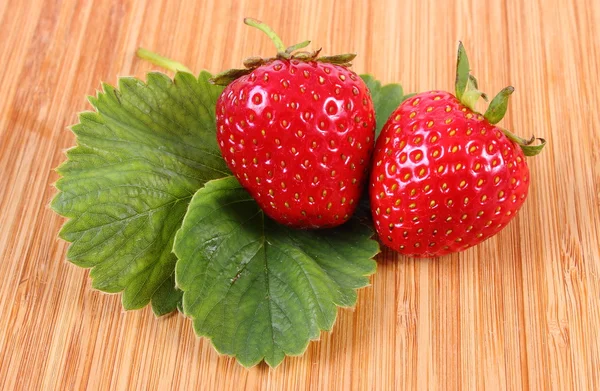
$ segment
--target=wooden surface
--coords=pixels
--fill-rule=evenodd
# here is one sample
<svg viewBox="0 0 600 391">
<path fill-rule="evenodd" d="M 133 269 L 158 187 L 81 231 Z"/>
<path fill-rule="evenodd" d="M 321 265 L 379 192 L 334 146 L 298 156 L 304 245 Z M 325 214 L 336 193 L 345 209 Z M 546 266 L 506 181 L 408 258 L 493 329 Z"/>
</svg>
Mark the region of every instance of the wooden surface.
<svg viewBox="0 0 600 391">
<path fill-rule="evenodd" d="M 238 389 L 339 389 L 600 390 L 600 32 L 600 1 L 594 0 L 435 1 L 431 0 L 345 2 L 340 0 L 262 1 L 215 0 L 182 2 L 175 0 L 76 1 L 0 0 L 0 211 L 0 390 L 101 389 L 105 390 Z M 48 209 L 57 175 L 51 170 L 64 160 L 63 151 L 75 142 L 67 127 L 76 122 L 76 113 L 89 107 L 84 96 L 95 93 L 102 80 L 113 84 L 119 75 L 143 76 L 152 66 L 135 58 L 134 50 L 141 45 L 179 60 L 195 70 L 217 71 L 238 65 L 248 55 L 271 55 L 274 49 L 264 36 L 241 24 L 243 16 L 254 16 L 276 27 L 287 44 L 310 38 L 327 53 L 359 52 L 354 71 L 372 73 L 385 82 L 401 82 L 407 91 L 452 88 L 457 40 L 465 41 L 473 69 L 485 91 L 492 93 L 511 83 L 517 89 L 504 125 L 525 137 L 533 133 L 548 138 L 549 145 L 541 156 L 529 159 L 532 179 L 530 195 L 518 218 L 496 237 L 460 255 L 428 260 L 406 259 L 384 250 L 371 286 L 360 291 L 355 310 L 341 310 L 332 333 L 324 333 L 301 357 L 287 358 L 275 371 L 262 364 L 249 370 L 215 352 L 208 341 L 195 338 L 190 322 L 179 315 L 156 319 L 149 309 L 124 313 L 118 296 L 91 290 L 88 272 L 65 262 L 66 243 L 56 238 L 62 219 Z"/>
</svg>

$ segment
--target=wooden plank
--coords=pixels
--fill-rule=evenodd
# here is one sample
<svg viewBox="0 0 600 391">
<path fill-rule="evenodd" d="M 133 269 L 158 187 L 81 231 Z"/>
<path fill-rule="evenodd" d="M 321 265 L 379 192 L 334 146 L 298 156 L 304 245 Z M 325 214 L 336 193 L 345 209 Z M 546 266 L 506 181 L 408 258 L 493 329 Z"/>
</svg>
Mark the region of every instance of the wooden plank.
<svg viewBox="0 0 600 391">
<path fill-rule="evenodd" d="M 508 0 L 501 2 L 411 0 L 400 2 L 389 0 L 218 1 L 124 0 L 109 2 L 41 0 L 0 2 L 0 172 L 4 180 L 0 195 L 0 390 L 69 389 L 316 389 L 469 389 L 600 390 L 600 122 L 598 88 L 600 81 L 600 2 L 593 0 Z M 475 249 L 440 259 L 414 260 L 385 251 L 378 257 L 378 269 L 371 286 L 360 291 L 356 309 L 342 309 L 332 333 L 325 333 L 300 357 L 287 358 L 276 370 L 261 364 L 247 371 L 232 359 L 217 355 L 208 341 L 195 337 L 190 322 L 179 315 L 156 319 L 149 309 L 125 313 L 118 296 L 92 291 L 87 272 L 65 262 L 66 244 L 55 237 L 63 220 L 48 209 L 57 175 L 51 170 L 64 160 L 63 151 L 75 142 L 67 126 L 76 122 L 76 113 L 89 108 L 84 96 L 94 94 L 101 81 L 115 83 L 119 74 L 142 76 L 154 67 L 135 58 L 135 49 L 142 45 L 179 60 L 195 70 L 207 69 L 213 72 L 239 65 L 245 56 L 273 54 L 269 40 L 240 23 L 244 16 L 253 16 L 274 25 L 288 44 L 309 38 L 326 53 L 357 51 L 354 71 L 372 73 L 385 82 L 401 82 L 406 90 L 452 89 L 455 46 L 459 39 L 465 42 L 473 68 L 486 92 L 494 92 L 509 84 L 516 87 L 504 125 L 524 136 L 533 133 L 547 137 L 549 145 L 542 155 L 529 160 L 532 177 L 530 196 L 519 216 L 506 230 Z"/>
</svg>

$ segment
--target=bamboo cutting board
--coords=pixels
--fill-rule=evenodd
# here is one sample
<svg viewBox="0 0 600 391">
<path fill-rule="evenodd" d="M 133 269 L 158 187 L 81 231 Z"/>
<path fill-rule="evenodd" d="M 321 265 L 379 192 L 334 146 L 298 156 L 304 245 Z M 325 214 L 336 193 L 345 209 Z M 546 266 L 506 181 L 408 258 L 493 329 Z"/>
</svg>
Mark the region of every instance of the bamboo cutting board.
<svg viewBox="0 0 600 391">
<path fill-rule="evenodd" d="M 600 2 L 596 0 L 509 0 L 505 1 L 413 0 L 344 1 L 338 0 L 268 1 L 85 0 L 5 0 L 0 3 L 0 169 L 3 180 L 0 192 L 0 390 L 90 390 L 253 389 L 339 389 L 600 390 L 600 32 Z M 540 156 L 529 159 L 532 179 L 530 195 L 518 218 L 503 232 L 482 245 L 458 255 L 426 260 L 407 259 L 385 250 L 378 258 L 378 269 L 371 286 L 360 291 L 356 309 L 341 309 L 332 333 L 325 333 L 300 357 L 287 358 L 276 370 L 261 364 L 247 371 L 230 358 L 218 356 L 208 341 L 195 337 L 190 322 L 179 315 L 156 319 L 149 309 L 124 313 L 118 296 L 92 291 L 88 272 L 65 262 L 66 243 L 56 238 L 62 219 L 48 209 L 57 176 L 51 169 L 64 160 L 63 151 L 75 142 L 67 127 L 76 122 L 76 113 L 89 107 L 84 96 L 94 94 L 102 80 L 114 84 L 118 75 L 143 76 L 154 67 L 134 57 L 135 49 L 141 45 L 183 62 L 192 69 L 216 71 L 236 66 L 248 55 L 272 55 L 273 49 L 266 37 L 241 24 L 243 16 L 253 16 L 273 25 L 287 43 L 310 39 L 327 53 L 358 52 L 353 70 L 372 73 L 384 82 L 401 82 L 407 92 L 453 88 L 456 44 L 463 39 L 474 71 L 485 91 L 492 93 L 511 83 L 516 87 L 504 125 L 522 136 L 544 135 L 550 143 Z"/>
</svg>

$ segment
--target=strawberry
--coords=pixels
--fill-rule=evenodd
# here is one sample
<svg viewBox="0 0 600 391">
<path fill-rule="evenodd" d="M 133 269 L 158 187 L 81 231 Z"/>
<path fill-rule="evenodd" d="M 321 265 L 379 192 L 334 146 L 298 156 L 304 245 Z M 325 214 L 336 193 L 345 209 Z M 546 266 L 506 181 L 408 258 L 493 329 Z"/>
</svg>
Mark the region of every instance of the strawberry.
<svg viewBox="0 0 600 391">
<path fill-rule="evenodd" d="M 245 19 L 245 23 L 258 28 L 268 34 L 277 46 L 278 56 L 269 59 L 251 58 L 245 61 L 246 69 L 226 71 L 212 79 L 215 84 L 227 85 L 217 102 L 216 111 L 217 138 L 223 156 L 232 172 L 268 216 L 280 223 L 299 228 L 319 228 L 336 226 L 348 220 L 356 208 L 367 174 L 374 143 L 375 114 L 370 94 L 364 82 L 347 67 L 355 55 L 343 55 L 318 58 L 319 52 L 293 52 L 308 45 L 308 41 L 285 49 L 281 41 L 267 25 L 251 19 Z"/>
<path fill-rule="evenodd" d="M 545 142 L 542 138 L 540 145 L 531 145 L 536 138 L 526 141 L 495 125 L 505 115 L 508 98 L 514 89 L 508 86 L 494 98 L 483 116 L 472 108 L 479 97 L 488 98 L 477 89 L 477 82 L 469 72 L 468 60 L 461 42 L 459 47 L 456 94 L 434 91 L 418 94 L 405 101 L 392 113 L 376 143 L 370 180 L 370 198 L 375 227 L 383 243 L 401 253 L 421 257 L 439 256 L 463 250 L 479 243 L 496 234 L 513 219 L 527 197 L 530 177 L 525 155 L 531 156 L 540 152 Z"/>
</svg>

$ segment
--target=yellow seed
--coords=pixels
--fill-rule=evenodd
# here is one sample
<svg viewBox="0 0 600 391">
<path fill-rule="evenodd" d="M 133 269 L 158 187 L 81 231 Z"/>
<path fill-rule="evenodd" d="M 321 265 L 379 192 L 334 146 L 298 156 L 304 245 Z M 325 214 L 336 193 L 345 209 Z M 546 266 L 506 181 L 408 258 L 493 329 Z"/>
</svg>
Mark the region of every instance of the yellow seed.
<svg viewBox="0 0 600 391">
<path fill-rule="evenodd" d="M 395 191 L 398 187 L 399 186 L 395 183 L 394 183 L 391 188 L 392 191 Z"/>
<path fill-rule="evenodd" d="M 443 190 L 446 190 L 448 187 L 447 183 L 443 183 L 441 187 Z"/>
<path fill-rule="evenodd" d="M 314 198 L 311 196 L 309 196 L 308 199 L 310 203 L 313 203 L 314 202 Z"/>
<path fill-rule="evenodd" d="M 426 110 L 427 112 L 431 112 L 433 109 L 433 107 L 429 106 Z"/>
<path fill-rule="evenodd" d="M 416 112 L 413 111 L 409 116 L 411 119 L 415 117 L 416 116 Z"/>
<path fill-rule="evenodd" d="M 327 194 L 327 191 L 325 190 L 322 191 L 322 195 L 324 198 Z"/>
<path fill-rule="evenodd" d="M 394 119 L 395 121 L 399 121 L 401 118 L 401 114 L 397 114 Z"/>
<path fill-rule="evenodd" d="M 440 173 L 444 170 L 444 167 L 445 166 L 441 165 L 439 166 L 437 171 Z"/>
<path fill-rule="evenodd" d="M 439 154 L 439 150 L 435 150 L 432 154 L 433 157 L 437 157 Z"/>
<path fill-rule="evenodd" d="M 416 189 L 412 189 L 410 193 L 411 196 L 414 196 L 416 193 Z"/>
<path fill-rule="evenodd" d="M 395 206 L 399 206 L 401 204 L 401 200 L 399 199 L 398 198 L 395 202 Z"/>
<path fill-rule="evenodd" d="M 448 222 L 450 222 L 452 219 L 452 217 L 450 216 L 445 220 Z"/>
<path fill-rule="evenodd" d="M 450 112 L 451 111 L 451 107 L 450 106 L 446 106 L 445 110 L 446 112 Z"/>
<path fill-rule="evenodd" d="M 386 214 L 390 214 L 391 212 L 391 208 L 388 207 L 386 210 Z"/>
<path fill-rule="evenodd" d="M 430 189 L 430 185 L 426 185 L 424 188 L 424 192 L 428 192 Z"/>
<path fill-rule="evenodd" d="M 422 177 L 425 175 L 426 171 L 426 169 L 425 168 L 421 168 L 421 170 L 419 172 L 419 176 Z"/>
<path fill-rule="evenodd" d="M 482 195 L 481 200 L 483 202 L 485 202 L 487 199 L 487 195 Z"/>
<path fill-rule="evenodd" d="M 479 216 L 481 216 L 485 213 L 483 211 L 479 211 L 477 214 Z"/>
<path fill-rule="evenodd" d="M 271 189 L 270 188 L 268 192 L 269 194 L 269 195 L 273 196 L 274 195 L 274 191 Z"/>
<path fill-rule="evenodd" d="M 404 175 L 404 180 L 408 180 L 410 177 L 410 173 L 408 173 Z"/>
<path fill-rule="evenodd" d="M 453 199 L 452 201 L 451 199 L 447 201 L 447 205 L 450 206 L 454 205 L 453 204 Z"/>
<path fill-rule="evenodd" d="M 433 135 L 430 139 L 430 142 L 433 143 L 437 141 L 438 140 L 438 136 L 437 135 Z"/>
<path fill-rule="evenodd" d="M 413 209 L 416 208 L 416 203 L 412 202 L 414 203 L 409 204 L 409 208 Z"/>
<path fill-rule="evenodd" d="M 445 124 L 449 124 L 453 121 L 451 120 L 453 119 L 449 118 L 445 120 Z"/>
<path fill-rule="evenodd" d="M 456 133 L 456 129 L 455 131 L 454 129 L 450 131 L 449 134 L 450 136 L 454 136 Z"/>
<path fill-rule="evenodd" d="M 330 210 L 332 206 L 332 204 L 330 201 L 327 205 L 327 209 Z"/>
<path fill-rule="evenodd" d="M 461 187 L 461 188 L 465 186 L 466 184 L 466 180 L 465 182 L 464 180 L 460 182 L 459 187 Z"/>
<path fill-rule="evenodd" d="M 483 186 L 481 185 L 485 182 L 484 181 L 483 179 L 479 179 L 477 183 L 477 186 Z"/>
<path fill-rule="evenodd" d="M 456 164 L 455 168 L 456 170 L 460 170 L 462 168 L 462 164 L 461 163 L 457 163 L 459 164 Z"/>
<path fill-rule="evenodd" d="M 344 204 L 346 201 L 346 197 L 342 197 L 341 200 L 341 204 Z"/>
<path fill-rule="evenodd" d="M 469 200 L 470 200 L 469 197 L 465 197 L 464 200 L 464 204 L 468 204 Z"/>
<path fill-rule="evenodd" d="M 475 167 L 474 168 L 475 171 L 479 170 L 481 168 L 481 164 L 480 163 L 476 163 Z"/>
<path fill-rule="evenodd" d="M 284 205 L 288 208 L 290 208 L 290 206 L 288 202 L 285 202 Z"/>
<path fill-rule="evenodd" d="M 474 145 L 469 148 L 469 152 L 472 153 L 476 151 L 477 147 Z"/>
<path fill-rule="evenodd" d="M 397 172 L 396 171 L 396 167 L 397 169 L 396 165 L 392 165 L 390 168 L 390 171 L 393 173 Z"/>
<path fill-rule="evenodd" d="M 299 199 L 299 193 L 295 193 L 294 195 L 295 199 Z"/>
<path fill-rule="evenodd" d="M 465 220 L 467 218 L 467 214 L 463 214 L 461 217 L 461 220 Z"/>
<path fill-rule="evenodd" d="M 501 191 L 498 193 L 498 197 L 501 198 L 503 197 L 505 193 L 503 192 L 505 191 Z"/>
<path fill-rule="evenodd" d="M 453 232 L 452 229 L 448 229 L 446 232 L 446 235 L 448 235 L 452 233 Z"/>
<path fill-rule="evenodd" d="M 435 220 L 436 216 L 435 214 L 432 214 L 430 218 L 430 220 L 433 220 L 431 221 Z"/>
<path fill-rule="evenodd" d="M 433 128 L 434 123 L 433 121 L 429 121 L 427 124 L 427 127 L 431 128 L 432 126 Z"/>
<path fill-rule="evenodd" d="M 496 176 L 494 179 L 494 183 L 497 184 L 500 180 L 499 176 Z"/>
</svg>

